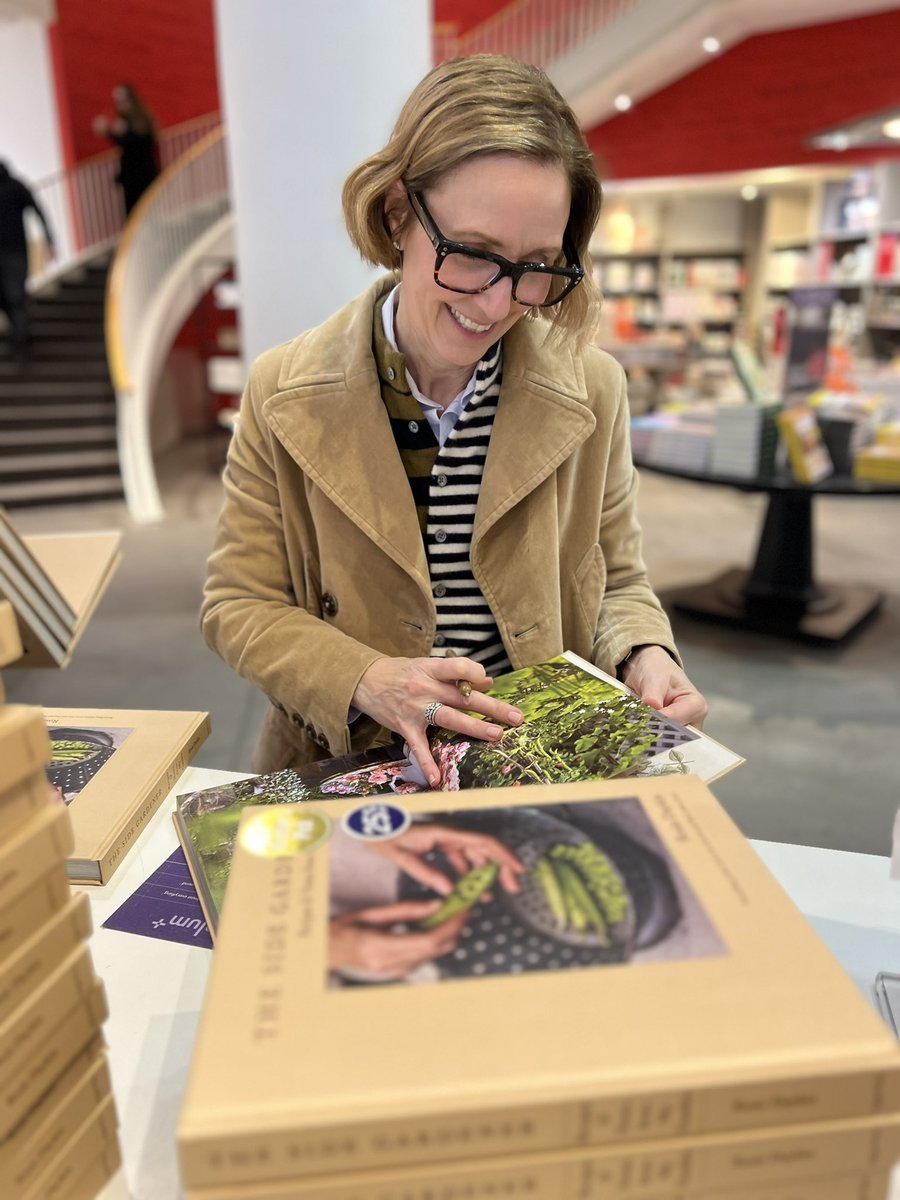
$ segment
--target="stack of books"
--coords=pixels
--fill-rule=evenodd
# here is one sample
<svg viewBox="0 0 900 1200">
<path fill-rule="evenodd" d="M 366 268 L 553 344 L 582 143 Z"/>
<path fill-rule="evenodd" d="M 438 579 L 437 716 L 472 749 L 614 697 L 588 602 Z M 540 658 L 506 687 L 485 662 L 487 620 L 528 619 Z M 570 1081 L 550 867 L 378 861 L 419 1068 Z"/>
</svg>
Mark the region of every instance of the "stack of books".
<svg viewBox="0 0 900 1200">
<path fill-rule="evenodd" d="M 65 667 L 94 610 L 102 597 L 121 558 L 119 551 L 121 534 L 116 531 L 20 536 L 4 512 L 0 509 L 0 598 L 10 602 L 15 612 L 22 646 L 15 666 Z"/>
<path fill-rule="evenodd" d="M 94 1196 L 119 1166 L 117 1122 L 101 1028 L 107 1013 L 102 983 L 96 978 L 87 941 L 91 930 L 87 897 L 70 893 L 65 863 L 72 847 L 72 828 L 65 805 L 52 803 L 45 771 L 51 744 L 40 708 L 0 704 L 0 1195 L 21 1200 Z M 0 666 L 22 654 L 11 605 L 0 602 Z"/>
<path fill-rule="evenodd" d="M 693 409 L 649 414 L 633 418 L 631 424 L 632 451 L 636 464 L 692 473 L 702 473 L 708 469 L 714 435 L 714 415 L 712 406 L 698 406 Z"/>
<path fill-rule="evenodd" d="M 900 1152 L 900 1050 L 895 1039 L 798 912 L 705 785 L 693 776 L 669 775 L 556 785 L 308 801 L 297 805 L 248 807 L 243 814 L 177 1136 L 185 1200 L 406 1200 L 525 1197 L 535 1200 L 884 1200 L 889 1171 Z"/>
<path fill-rule="evenodd" d="M 718 405 L 715 416 L 715 432 L 709 469 L 713 475 L 747 479 L 770 475 L 774 472 L 778 435 L 776 419 L 777 406 L 754 403 L 734 405 Z"/>
</svg>

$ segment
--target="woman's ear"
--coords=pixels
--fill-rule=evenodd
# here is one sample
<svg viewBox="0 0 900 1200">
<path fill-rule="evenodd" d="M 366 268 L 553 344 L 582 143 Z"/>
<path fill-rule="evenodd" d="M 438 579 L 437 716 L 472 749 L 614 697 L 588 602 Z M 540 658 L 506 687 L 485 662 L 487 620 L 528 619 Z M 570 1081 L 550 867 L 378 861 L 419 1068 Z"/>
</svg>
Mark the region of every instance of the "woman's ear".
<svg viewBox="0 0 900 1200">
<path fill-rule="evenodd" d="M 409 205 L 405 188 L 399 179 L 389 189 L 384 201 L 385 222 L 393 244 L 398 251 L 403 249 L 403 236 L 409 214 Z"/>
</svg>

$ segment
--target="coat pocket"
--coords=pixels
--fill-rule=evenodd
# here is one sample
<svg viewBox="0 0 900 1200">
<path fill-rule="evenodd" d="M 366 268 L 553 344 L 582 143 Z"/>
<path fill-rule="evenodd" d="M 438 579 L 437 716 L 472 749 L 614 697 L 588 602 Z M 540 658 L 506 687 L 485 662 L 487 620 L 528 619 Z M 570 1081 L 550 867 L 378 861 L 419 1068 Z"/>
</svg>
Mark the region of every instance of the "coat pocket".
<svg viewBox="0 0 900 1200">
<path fill-rule="evenodd" d="M 599 544 L 593 544 L 582 558 L 574 572 L 575 593 L 579 610 L 583 618 L 589 639 L 593 641 L 598 623 L 606 586 L 607 572 L 604 555 Z"/>
</svg>

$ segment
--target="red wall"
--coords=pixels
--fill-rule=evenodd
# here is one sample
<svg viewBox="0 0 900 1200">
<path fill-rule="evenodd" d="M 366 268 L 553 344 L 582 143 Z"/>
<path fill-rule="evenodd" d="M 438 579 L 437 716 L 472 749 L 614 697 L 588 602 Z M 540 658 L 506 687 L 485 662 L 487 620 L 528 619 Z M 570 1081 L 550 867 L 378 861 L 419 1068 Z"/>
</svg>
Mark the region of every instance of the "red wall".
<svg viewBox="0 0 900 1200">
<path fill-rule="evenodd" d="M 602 178 L 631 178 L 716 172 L 818 162 L 862 161 L 896 156 L 900 151 L 885 150 L 839 154 L 805 148 L 805 137 L 848 119 L 877 112 L 900 103 L 900 8 L 867 17 L 754 36 L 667 87 L 590 131 L 587 138 L 598 159 Z"/>
<path fill-rule="evenodd" d="M 464 34 L 491 17 L 504 8 L 510 5 L 511 0 L 433 0 L 433 14 L 436 25 L 445 23 L 455 26 L 457 35 Z"/>
<path fill-rule="evenodd" d="M 93 134 L 90 121 L 98 113 L 112 114 L 111 87 L 120 82 L 129 82 L 136 88 L 163 128 L 219 109 L 214 40 L 213 0 L 57 0 L 57 21 L 50 31 L 56 75 L 61 124 L 69 126 L 62 139 L 68 142 L 72 162 L 109 148 L 109 143 Z"/>
</svg>

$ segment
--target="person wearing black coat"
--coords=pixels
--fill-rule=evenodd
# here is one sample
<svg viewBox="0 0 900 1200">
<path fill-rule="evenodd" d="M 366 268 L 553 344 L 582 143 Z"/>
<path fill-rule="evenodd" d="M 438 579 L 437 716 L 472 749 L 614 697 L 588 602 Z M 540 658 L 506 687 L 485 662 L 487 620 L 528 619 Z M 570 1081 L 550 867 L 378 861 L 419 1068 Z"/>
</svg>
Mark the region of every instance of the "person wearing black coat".
<svg viewBox="0 0 900 1200">
<path fill-rule="evenodd" d="M 117 114 L 113 121 L 102 115 L 94 118 L 93 127 L 95 132 L 116 144 L 121 151 L 117 180 L 122 190 L 127 218 L 148 186 L 152 183 L 159 173 L 156 132 L 154 119 L 134 88 L 129 84 L 118 84 L 112 92 Z"/>
<path fill-rule="evenodd" d="M 35 212 L 43 226 L 49 250 L 53 253 L 54 239 L 45 215 L 31 191 L 23 182 L 12 175 L 6 163 L 0 161 L 0 309 L 5 312 L 9 320 L 13 345 L 18 354 L 24 354 L 30 342 L 30 330 L 26 299 L 26 284 L 28 273 L 28 257 L 24 214 L 29 208 Z"/>
</svg>

